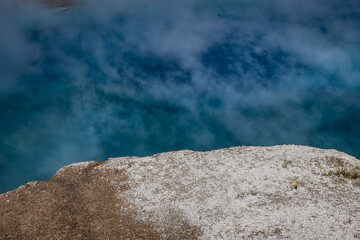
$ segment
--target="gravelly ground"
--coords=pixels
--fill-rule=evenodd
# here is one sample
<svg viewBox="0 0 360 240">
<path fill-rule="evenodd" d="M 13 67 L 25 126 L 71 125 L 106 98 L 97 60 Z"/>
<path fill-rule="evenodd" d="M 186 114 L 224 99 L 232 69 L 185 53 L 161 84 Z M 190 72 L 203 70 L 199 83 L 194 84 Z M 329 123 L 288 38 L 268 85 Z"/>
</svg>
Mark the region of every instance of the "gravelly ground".
<svg viewBox="0 0 360 240">
<path fill-rule="evenodd" d="M 0 196 L 0 239 L 6 239 L 127 239 L 240 239 L 353 239 L 360 238 L 360 179 L 351 179 L 340 176 L 326 175 L 331 170 L 353 169 L 360 165 L 359 160 L 335 150 L 324 150 L 302 146 L 284 146 L 269 147 L 238 147 L 207 152 L 179 151 L 159 154 L 144 158 L 130 157 L 110 159 L 104 162 L 87 162 L 70 165 L 62 169 L 48 182 L 33 182 Z"/>
</svg>

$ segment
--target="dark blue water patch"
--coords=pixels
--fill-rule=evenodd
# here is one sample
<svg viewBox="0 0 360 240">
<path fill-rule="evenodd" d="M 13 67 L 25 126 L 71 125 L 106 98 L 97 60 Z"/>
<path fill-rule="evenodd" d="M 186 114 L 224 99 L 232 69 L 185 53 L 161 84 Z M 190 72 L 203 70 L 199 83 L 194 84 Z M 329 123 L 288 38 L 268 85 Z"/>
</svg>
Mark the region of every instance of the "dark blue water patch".
<svg viewBox="0 0 360 240">
<path fill-rule="evenodd" d="M 299 59 L 295 59 L 291 54 L 286 52 L 280 48 L 274 48 L 262 49 L 253 42 L 242 42 L 238 39 L 233 39 L 228 42 L 217 44 L 210 47 L 202 56 L 202 63 L 210 72 L 215 70 L 217 74 L 223 78 L 235 77 L 239 80 L 238 84 L 241 84 L 241 79 L 245 79 L 250 78 L 258 84 L 265 86 L 273 86 L 281 79 L 279 77 L 291 69 L 300 69 L 304 71 L 306 66 Z M 258 40 L 262 41 L 260 36 Z"/>
<path fill-rule="evenodd" d="M 358 127 L 360 122 L 360 116 L 359 112 L 360 108 L 360 102 L 359 104 L 360 95 L 358 92 L 340 91 L 335 91 L 332 90 L 328 91 L 316 91 L 307 93 L 307 104 L 311 105 L 312 110 L 314 114 L 318 114 L 321 116 L 321 120 L 312 134 L 311 133 L 310 144 L 318 147 L 327 148 L 333 148 L 344 151 L 357 157 L 359 157 L 359 152 L 360 131 Z"/>
<path fill-rule="evenodd" d="M 179 84 L 191 82 L 191 77 L 189 71 L 186 71 L 180 67 L 179 62 L 174 59 L 168 58 L 163 58 L 155 56 L 151 54 L 144 55 L 136 54 L 136 52 L 126 52 L 123 54 L 124 60 L 127 64 L 127 67 L 133 70 L 134 76 L 143 79 L 150 79 L 153 81 L 159 80 L 164 83 L 164 82 L 173 81 Z M 118 70 L 124 70 L 122 67 Z"/>
<path fill-rule="evenodd" d="M 202 62 L 204 66 L 210 69 L 214 70 L 219 74 L 225 76 L 230 74 L 234 74 L 238 73 L 238 69 L 236 67 L 236 62 L 238 62 L 239 55 L 235 52 L 238 50 L 238 46 L 234 44 L 228 43 L 222 43 L 224 44 L 212 46 L 202 57 Z"/>
</svg>

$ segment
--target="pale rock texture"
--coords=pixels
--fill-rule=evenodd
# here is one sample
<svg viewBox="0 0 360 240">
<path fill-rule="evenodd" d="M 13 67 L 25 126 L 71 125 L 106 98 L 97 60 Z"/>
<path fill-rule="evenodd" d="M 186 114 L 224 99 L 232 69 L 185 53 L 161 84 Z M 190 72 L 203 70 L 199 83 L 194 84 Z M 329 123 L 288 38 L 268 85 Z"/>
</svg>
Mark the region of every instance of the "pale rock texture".
<svg viewBox="0 0 360 240">
<path fill-rule="evenodd" d="M 329 174 L 330 170 L 334 172 L 359 171 L 360 161 L 344 153 L 333 150 L 325 150 L 302 146 L 285 145 L 270 147 L 238 147 L 207 152 L 182 151 L 163 153 L 144 158 L 132 157 L 114 158 L 104 162 L 89 162 L 73 164 L 59 170 L 55 176 L 47 182 L 33 182 L 0 196 L 0 238 L 5 239 L 35 238 L 42 239 L 219 239 L 360 239 L 360 180 L 359 175 L 348 176 Z"/>
</svg>

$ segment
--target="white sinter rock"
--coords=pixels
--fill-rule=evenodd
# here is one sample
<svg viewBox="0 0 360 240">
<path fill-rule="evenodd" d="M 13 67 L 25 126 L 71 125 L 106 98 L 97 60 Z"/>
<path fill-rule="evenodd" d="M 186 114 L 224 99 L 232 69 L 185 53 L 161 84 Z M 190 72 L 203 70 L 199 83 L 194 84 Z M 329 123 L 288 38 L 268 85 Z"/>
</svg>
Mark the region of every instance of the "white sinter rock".
<svg viewBox="0 0 360 240">
<path fill-rule="evenodd" d="M 359 160 L 344 153 L 333 150 L 325 150 L 303 146 L 284 145 L 271 147 L 238 147 L 207 152 L 181 151 L 164 153 L 142 158 L 133 157 L 113 158 L 96 168 L 101 169 L 119 169 L 127 172 L 129 188 L 124 192 L 116 180 L 112 181 L 113 186 L 118 187 L 118 198 L 126 201 L 127 207 L 135 211 L 139 220 L 150 222 L 161 232 L 165 233 L 181 227 L 185 222 L 200 229 L 202 239 L 237 239 L 241 238 L 262 239 L 353 239 L 360 238 L 360 180 L 325 174 L 340 169 L 355 169 L 360 166 Z"/>
</svg>

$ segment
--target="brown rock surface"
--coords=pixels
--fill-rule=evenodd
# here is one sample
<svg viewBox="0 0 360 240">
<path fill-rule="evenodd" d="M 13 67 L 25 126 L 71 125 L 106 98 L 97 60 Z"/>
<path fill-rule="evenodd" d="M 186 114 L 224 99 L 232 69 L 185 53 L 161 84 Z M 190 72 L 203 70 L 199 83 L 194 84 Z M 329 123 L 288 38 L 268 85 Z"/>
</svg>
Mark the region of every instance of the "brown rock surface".
<svg viewBox="0 0 360 240">
<path fill-rule="evenodd" d="M 78 0 L 14 0 L 18 5 L 25 6 L 31 6 L 34 4 L 44 6 L 48 8 L 53 8 L 64 9 L 75 6 L 79 5 L 84 1 Z"/>
<path fill-rule="evenodd" d="M 56 7 L 54 8 L 61 7 L 59 8 L 70 7 L 75 5 L 80 1 L 72 0 L 43 0 L 41 1 L 45 6 L 50 7 Z"/>
<path fill-rule="evenodd" d="M 47 182 L 31 182 L 13 191 L 0 196 L 0 239 L 127 239 L 159 239 L 159 234 L 153 229 L 151 225 L 140 221 L 135 218 L 134 212 L 128 211 L 115 211 L 121 207 L 121 199 L 116 199 L 113 187 L 109 184 L 110 180 L 123 184 L 123 191 L 128 188 L 126 183 L 127 177 L 125 171 L 115 170 L 99 170 L 94 168 L 103 162 L 93 162 L 84 167 L 76 164 L 65 169 L 53 177 Z M 184 229 L 184 233 L 196 234 L 196 229 Z"/>
<path fill-rule="evenodd" d="M 0 239 L 206 239 L 355 239 L 360 238 L 360 167 L 359 160 L 334 150 L 324 150 L 300 146 L 276 146 L 274 147 L 242 147 L 206 152 L 184 151 L 165 153 L 143 158 L 131 157 L 113 159 L 103 162 L 88 162 L 73 164 L 61 169 L 48 182 L 31 182 L 13 191 L 0 195 Z"/>
</svg>

